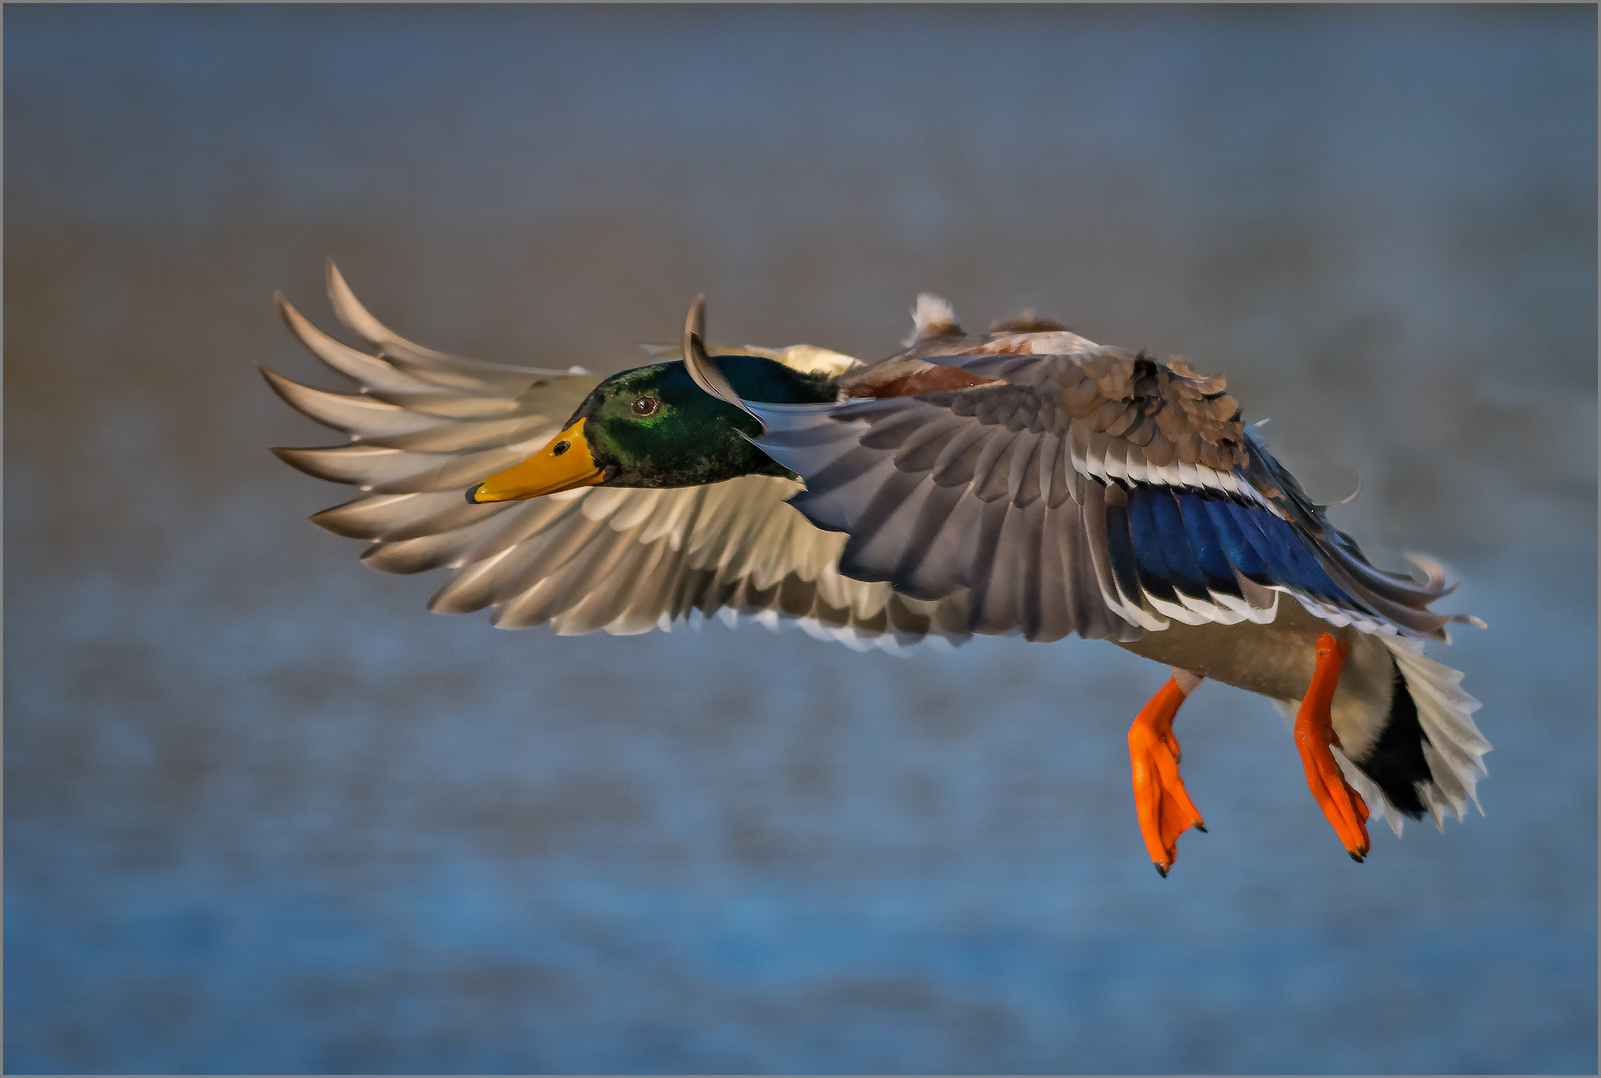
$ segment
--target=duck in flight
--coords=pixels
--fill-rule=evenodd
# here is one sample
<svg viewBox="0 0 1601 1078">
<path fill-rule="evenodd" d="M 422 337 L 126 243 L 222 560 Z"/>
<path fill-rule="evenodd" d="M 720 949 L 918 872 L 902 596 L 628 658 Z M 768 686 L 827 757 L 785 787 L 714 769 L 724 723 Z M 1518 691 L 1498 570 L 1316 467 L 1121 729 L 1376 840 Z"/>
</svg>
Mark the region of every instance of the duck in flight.
<svg viewBox="0 0 1601 1078">
<path fill-rule="evenodd" d="M 311 517 L 325 529 L 369 542 L 363 560 L 387 572 L 452 571 L 429 608 L 452 614 L 487 609 L 501 628 L 549 624 L 556 633 L 636 633 L 714 617 L 788 623 L 859 648 L 959 644 L 975 633 L 1104 639 L 1171 667 L 1172 675 L 1128 730 L 1136 814 L 1152 862 L 1166 876 L 1182 832 L 1205 824 L 1182 784 L 1173 720 L 1182 701 L 1207 677 L 1268 697 L 1289 717 L 1310 790 L 1353 860 L 1367 856 L 1370 805 L 1400 834 L 1403 817 L 1462 818 L 1490 748 L 1470 718 L 1478 703 L 1458 686 L 1463 675 L 1423 655 L 1422 640 L 1448 641 L 1447 624 L 1482 621 L 1428 609 L 1450 590 L 1437 566 L 1417 558 L 1424 580 L 1375 569 L 1244 423 L 1222 377 L 1092 342 L 1031 311 L 970 336 L 941 299 L 919 297 L 912 335 L 899 353 L 872 365 L 818 347 L 708 347 L 698 299 L 677 346 L 652 346 L 656 362 L 609 377 L 467 360 L 421 347 L 391 332 L 361 306 L 330 262 L 327 285 L 336 317 L 369 347 L 360 351 L 321 333 L 279 296 L 288 328 L 314 355 L 361 386 L 356 395 L 317 391 L 264 369 L 268 384 L 297 411 L 349 435 L 345 445 L 273 450 L 300 471 L 360 488 L 362 495 Z"/>
</svg>

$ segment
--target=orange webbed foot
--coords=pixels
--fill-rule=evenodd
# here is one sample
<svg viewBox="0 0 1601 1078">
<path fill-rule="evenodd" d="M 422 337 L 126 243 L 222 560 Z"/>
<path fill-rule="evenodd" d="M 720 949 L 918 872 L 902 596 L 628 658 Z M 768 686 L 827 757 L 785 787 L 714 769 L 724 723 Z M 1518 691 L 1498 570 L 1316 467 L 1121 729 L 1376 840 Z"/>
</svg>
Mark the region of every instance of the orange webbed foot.
<svg viewBox="0 0 1601 1078">
<path fill-rule="evenodd" d="M 1205 832 L 1202 818 L 1186 791 L 1179 774 L 1180 748 L 1170 724 L 1187 694 L 1176 678 L 1169 680 L 1141 711 L 1130 728 L 1128 735 L 1136 811 L 1143 838 L 1155 866 L 1164 877 L 1176 859 L 1176 842 L 1180 834 L 1192 826 Z"/>
<path fill-rule="evenodd" d="M 1366 803 L 1345 780 L 1329 748 L 1340 743 L 1332 728 L 1330 706 L 1348 647 L 1329 633 L 1323 633 L 1315 645 L 1317 660 L 1313 677 L 1299 710 L 1294 728 L 1294 739 L 1303 762 L 1309 788 L 1353 860 L 1361 862 L 1371 847 L 1365 823 L 1369 813 Z"/>
</svg>

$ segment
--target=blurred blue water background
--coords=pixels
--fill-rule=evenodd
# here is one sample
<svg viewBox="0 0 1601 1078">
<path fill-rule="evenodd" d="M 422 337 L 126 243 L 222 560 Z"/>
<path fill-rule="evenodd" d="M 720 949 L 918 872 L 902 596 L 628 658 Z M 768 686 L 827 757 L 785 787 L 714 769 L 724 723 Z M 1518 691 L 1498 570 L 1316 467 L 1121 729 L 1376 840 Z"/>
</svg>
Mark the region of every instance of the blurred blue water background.
<svg viewBox="0 0 1601 1078">
<path fill-rule="evenodd" d="M 29 7 L 5 9 L 5 1068 L 12 1072 L 1002 1072 L 1167 1071 L 1594 1072 L 1596 1056 L 1596 13 L 1593 7 L 1295 8 Z M 319 275 L 331 254 L 378 316 L 427 345 L 507 361 L 616 370 L 639 361 L 632 342 L 672 338 L 689 296 L 706 289 L 717 339 L 888 353 L 918 289 L 946 294 L 973 325 L 1034 304 L 1095 338 L 1220 369 L 1287 459 L 1357 468 L 1366 491 L 1335 516 L 1383 561 L 1423 548 L 1466 581 L 1447 604 L 1490 622 L 1434 654 L 1466 672 L 1492 743 L 1482 818 L 1379 834 L 1367 865 L 1348 861 L 1308 795 L 1290 739 L 1267 702 L 1209 684 L 1181 715 L 1186 780 L 1212 831 L 1186 837 L 1170 879 L 1151 871 L 1134 826 L 1123 731 L 1166 671 L 1104 644 L 979 640 L 955 653 L 894 659 L 757 628 L 573 640 L 423 612 L 439 578 L 384 578 L 355 564 L 358 547 L 302 520 L 347 495 L 276 463 L 264 447 L 332 440 L 270 396 L 256 363 L 330 387 L 273 316 L 275 287 L 326 325 Z"/>
</svg>

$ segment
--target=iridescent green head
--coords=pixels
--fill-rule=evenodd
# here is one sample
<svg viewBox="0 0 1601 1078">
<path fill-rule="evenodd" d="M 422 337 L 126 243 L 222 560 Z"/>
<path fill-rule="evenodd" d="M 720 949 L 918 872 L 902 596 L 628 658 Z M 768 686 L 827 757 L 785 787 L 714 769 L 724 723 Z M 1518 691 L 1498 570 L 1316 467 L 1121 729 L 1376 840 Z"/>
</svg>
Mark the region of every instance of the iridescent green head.
<svg viewBox="0 0 1601 1078">
<path fill-rule="evenodd" d="M 697 386 L 680 360 L 628 370 L 609 377 L 594 388 L 551 442 L 526 460 L 492 476 L 468 491 L 468 500 L 476 503 L 527 498 L 588 485 L 655 488 L 703 485 L 750 474 L 790 475 L 744 436 L 759 434 L 759 423 L 747 413 L 713 397 Z M 834 391 L 826 376 L 796 371 L 766 357 L 722 356 L 717 361 L 725 377 L 742 398 L 771 403 L 816 403 L 834 400 Z"/>
</svg>

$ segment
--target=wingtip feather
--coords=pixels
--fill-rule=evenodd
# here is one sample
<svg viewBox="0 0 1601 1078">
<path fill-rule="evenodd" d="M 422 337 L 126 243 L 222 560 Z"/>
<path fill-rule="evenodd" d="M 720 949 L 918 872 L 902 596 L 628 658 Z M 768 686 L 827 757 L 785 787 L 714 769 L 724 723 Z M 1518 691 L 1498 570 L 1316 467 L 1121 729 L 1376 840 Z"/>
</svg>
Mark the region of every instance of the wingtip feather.
<svg viewBox="0 0 1601 1078">
<path fill-rule="evenodd" d="M 327 259 L 326 286 L 331 306 L 340 322 L 375 347 L 383 345 L 392 334 L 357 299 L 331 256 Z"/>
</svg>

